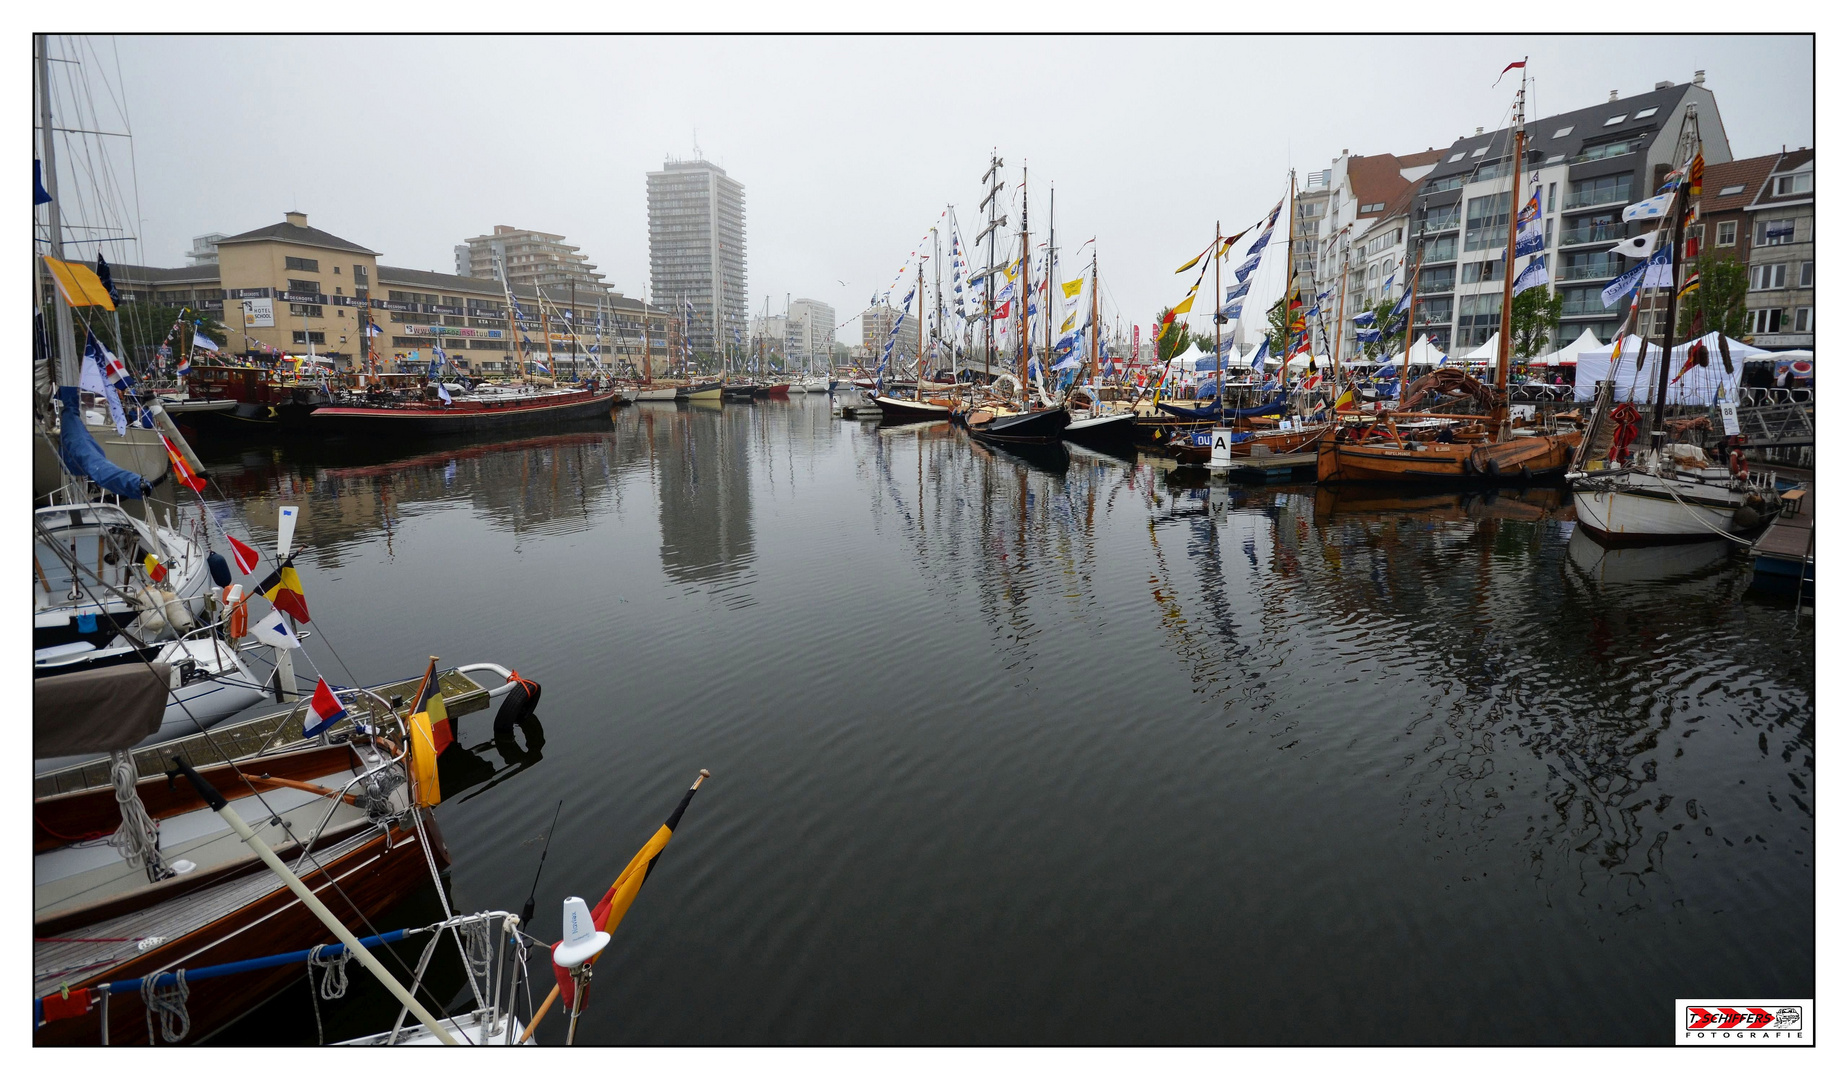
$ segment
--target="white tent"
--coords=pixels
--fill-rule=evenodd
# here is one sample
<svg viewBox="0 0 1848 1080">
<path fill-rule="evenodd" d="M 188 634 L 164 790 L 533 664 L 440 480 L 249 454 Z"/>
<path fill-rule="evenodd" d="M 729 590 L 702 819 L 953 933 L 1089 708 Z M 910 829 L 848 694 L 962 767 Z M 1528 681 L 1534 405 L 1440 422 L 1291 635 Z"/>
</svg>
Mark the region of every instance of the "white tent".
<svg viewBox="0 0 1848 1080">
<path fill-rule="evenodd" d="M 1460 359 L 1471 362 L 1492 362 L 1496 359 L 1499 346 L 1499 331 L 1496 331 L 1483 345 L 1461 356 Z"/>
<path fill-rule="evenodd" d="M 1190 339 L 1187 349 L 1182 353 L 1172 357 L 1170 363 L 1187 371 L 1192 371 L 1194 362 L 1204 356 L 1212 355 L 1202 352 Z"/>
<path fill-rule="evenodd" d="M 1577 339 L 1555 351 L 1528 361 L 1529 366 L 1539 366 L 1552 367 L 1576 363 L 1580 354 L 1605 349 L 1608 356 L 1608 346 L 1600 341 L 1588 326 L 1581 333 Z"/>
<path fill-rule="evenodd" d="M 1310 356 L 1304 355 L 1292 359 L 1287 366 L 1288 373 L 1292 375 L 1303 373 L 1308 369 L 1310 362 Z M 1318 371 L 1327 371 L 1331 369 L 1331 357 L 1314 357 L 1316 367 Z"/>
<path fill-rule="evenodd" d="M 1682 373 L 1693 341 L 1674 347 L 1670 361 L 1667 403 L 1678 405 L 1707 405 L 1723 394 L 1736 397 L 1743 359 L 1769 357 L 1765 351 L 1728 338 L 1728 346 L 1735 370 L 1728 374 L 1721 358 L 1717 331 L 1699 339 L 1708 349 L 1709 361 L 1706 367 L 1695 366 Z M 1647 361 L 1640 370 L 1637 364 L 1639 344 L 1635 335 L 1625 337 L 1621 357 L 1613 368 L 1610 348 L 1580 352 L 1575 377 L 1575 398 L 1583 402 L 1594 399 L 1597 381 L 1615 379 L 1614 400 L 1643 402 L 1651 400 L 1659 378 L 1661 351 L 1658 344 L 1651 342 Z"/>
<path fill-rule="evenodd" d="M 1450 357 L 1431 343 L 1427 336 L 1421 336 L 1410 349 L 1411 364 L 1415 366 L 1440 366 L 1450 362 Z M 1398 366 L 1405 354 L 1393 354 L 1385 363 Z"/>
</svg>

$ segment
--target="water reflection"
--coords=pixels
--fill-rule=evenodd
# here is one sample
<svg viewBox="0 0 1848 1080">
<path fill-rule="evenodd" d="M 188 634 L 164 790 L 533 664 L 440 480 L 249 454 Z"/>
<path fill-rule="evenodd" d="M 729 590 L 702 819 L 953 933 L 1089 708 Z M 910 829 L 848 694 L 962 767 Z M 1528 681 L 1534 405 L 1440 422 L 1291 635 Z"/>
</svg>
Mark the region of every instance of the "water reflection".
<svg viewBox="0 0 1848 1080">
<path fill-rule="evenodd" d="M 662 566 L 672 579 L 683 584 L 717 586 L 715 592 L 743 589 L 733 599 L 748 599 L 748 572 L 754 553 L 752 513 L 752 454 L 754 409 L 703 402 L 647 403 L 618 417 L 618 439 L 626 458 L 648 462 L 661 532 L 660 555 Z"/>
</svg>

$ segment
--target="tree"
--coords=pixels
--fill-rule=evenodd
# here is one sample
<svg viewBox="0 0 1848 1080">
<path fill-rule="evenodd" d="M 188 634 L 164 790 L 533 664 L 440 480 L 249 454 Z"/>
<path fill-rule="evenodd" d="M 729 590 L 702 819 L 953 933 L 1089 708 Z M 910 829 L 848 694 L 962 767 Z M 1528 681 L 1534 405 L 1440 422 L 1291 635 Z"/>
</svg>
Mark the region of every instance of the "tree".
<svg viewBox="0 0 1848 1080">
<path fill-rule="evenodd" d="M 1394 334 L 1385 334 L 1384 331 L 1391 321 L 1390 313 L 1397 301 L 1387 296 L 1368 310 L 1375 316 L 1369 329 L 1378 329 L 1382 331 L 1381 337 L 1376 341 L 1361 343 L 1362 353 L 1367 361 L 1372 362 L 1403 349 L 1404 337 L 1404 330 Z"/>
<path fill-rule="evenodd" d="M 145 364 L 168 336 L 176 321 L 183 324 L 171 343 L 176 354 L 191 346 L 194 330 L 223 347 L 228 337 L 213 313 L 144 301 L 120 303 L 114 317 L 99 309 L 90 309 L 93 314 L 92 328 L 101 342 L 119 356 L 135 358 Z M 123 342 L 115 339 L 116 326 L 119 321 Z"/>
<path fill-rule="evenodd" d="M 1192 344 L 1199 352 L 1211 355 L 1214 350 L 1214 343 L 1211 334 L 1195 334 L 1191 336 Z"/>
<path fill-rule="evenodd" d="M 1156 352 L 1159 363 L 1164 366 L 1174 357 L 1184 352 L 1188 342 L 1184 323 L 1177 319 L 1163 323 L 1172 316 L 1172 308 L 1164 308 L 1158 316 L 1156 324 L 1160 329 L 1156 342 Z"/>
<path fill-rule="evenodd" d="M 1734 340 L 1748 340 L 1750 324 L 1745 302 L 1748 283 L 1748 270 L 1730 255 L 1702 252 L 1695 261 L 1694 270 L 1700 275 L 1700 288 L 1682 300 L 1678 314 L 1677 338 L 1691 338 L 1694 315 L 1698 312 L 1702 318 L 1702 333 L 1717 331 Z"/>
<path fill-rule="evenodd" d="M 1542 353 L 1554 336 L 1563 307 L 1563 296 L 1543 285 L 1530 288 L 1513 298 L 1510 316 L 1511 335 L 1510 356 L 1523 358 L 1531 358 Z"/>
</svg>

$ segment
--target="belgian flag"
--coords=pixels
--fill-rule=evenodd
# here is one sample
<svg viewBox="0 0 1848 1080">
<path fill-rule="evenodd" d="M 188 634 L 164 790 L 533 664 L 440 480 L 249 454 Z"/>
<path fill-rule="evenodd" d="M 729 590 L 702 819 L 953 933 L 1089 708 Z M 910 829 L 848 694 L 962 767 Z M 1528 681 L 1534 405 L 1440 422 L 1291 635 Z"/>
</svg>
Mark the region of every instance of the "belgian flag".
<svg viewBox="0 0 1848 1080">
<path fill-rule="evenodd" d="M 453 728 L 446 711 L 446 705 L 441 693 L 436 667 L 438 657 L 431 657 L 427 670 L 420 685 L 415 704 L 411 710 L 412 717 L 422 714 L 426 716 L 431 732 L 431 740 L 435 754 L 440 756 L 454 741 Z"/>
<path fill-rule="evenodd" d="M 308 623 L 310 619 L 301 582 L 290 557 L 258 585 L 258 589 L 276 608 L 299 622 Z"/>
</svg>

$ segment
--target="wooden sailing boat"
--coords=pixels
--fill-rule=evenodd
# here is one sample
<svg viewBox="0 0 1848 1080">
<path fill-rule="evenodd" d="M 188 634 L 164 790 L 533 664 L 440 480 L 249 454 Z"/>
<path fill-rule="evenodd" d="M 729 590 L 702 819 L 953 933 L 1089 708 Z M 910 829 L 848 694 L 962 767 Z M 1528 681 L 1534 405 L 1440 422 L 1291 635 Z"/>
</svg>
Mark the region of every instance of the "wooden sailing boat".
<svg viewBox="0 0 1848 1080">
<path fill-rule="evenodd" d="M 1020 326 L 1017 375 L 1021 396 L 1021 408 L 1016 411 L 1009 406 L 985 405 L 970 411 L 967 429 L 973 438 L 999 443 L 1058 443 L 1070 421 L 1071 414 L 1063 404 L 1035 409 L 1032 404 L 1033 380 L 1030 375 L 1031 349 L 1029 316 L 1032 292 L 1030 235 L 1028 225 L 1026 170 L 1023 166 L 1021 240 L 1021 271 L 1025 294 L 1016 298 L 1020 306 Z M 1051 269 L 1051 230 L 1049 226 L 1048 275 Z"/>
<path fill-rule="evenodd" d="M 1091 392 L 1091 401 L 1081 414 L 1076 408 L 1063 434 L 1064 439 L 1093 447 L 1124 448 L 1132 444 L 1135 438 L 1135 414 L 1132 409 L 1112 407 L 1097 396 L 1102 388 Z M 1098 282 L 1098 256 L 1094 247 L 1091 280 L 1089 347 L 1086 363 L 1074 385 L 1074 393 L 1084 384 L 1087 375 L 1095 375 L 1099 370 L 1100 334 Z M 1068 409 L 1071 397 L 1068 393 Z"/>
<path fill-rule="evenodd" d="M 1320 482 L 1421 482 L 1476 483 L 1563 477 L 1581 438 L 1577 431 L 1512 437 L 1509 420 L 1508 385 L 1515 252 L 1520 216 L 1521 178 L 1523 174 L 1525 67 L 1514 110 L 1510 204 L 1495 382 L 1486 433 L 1478 440 L 1422 441 L 1409 429 L 1400 427 L 1397 419 L 1416 419 L 1418 414 L 1400 412 L 1366 428 L 1331 427 L 1317 444 L 1317 477 Z M 1408 305 L 1405 315 L 1408 366 L 1416 313 L 1417 269 L 1415 265 L 1408 286 Z M 1454 439 L 1454 425 L 1439 438 Z M 1402 403 L 1410 391 L 1401 391 Z"/>
</svg>

